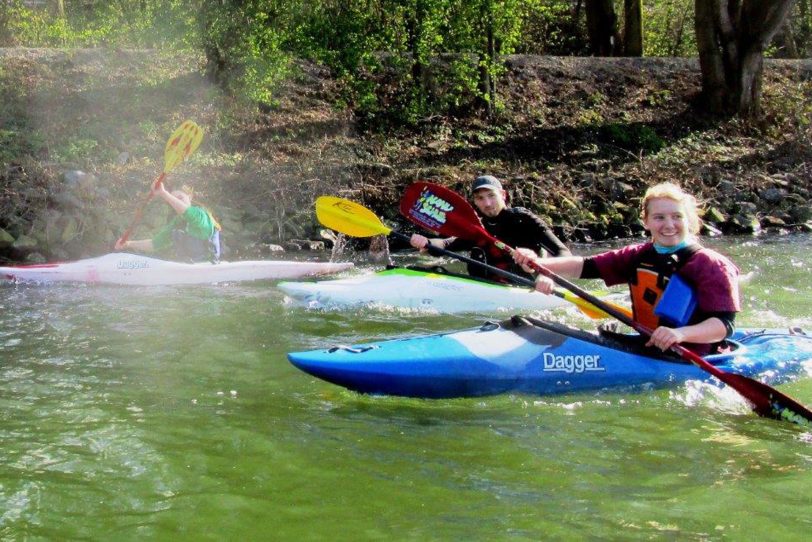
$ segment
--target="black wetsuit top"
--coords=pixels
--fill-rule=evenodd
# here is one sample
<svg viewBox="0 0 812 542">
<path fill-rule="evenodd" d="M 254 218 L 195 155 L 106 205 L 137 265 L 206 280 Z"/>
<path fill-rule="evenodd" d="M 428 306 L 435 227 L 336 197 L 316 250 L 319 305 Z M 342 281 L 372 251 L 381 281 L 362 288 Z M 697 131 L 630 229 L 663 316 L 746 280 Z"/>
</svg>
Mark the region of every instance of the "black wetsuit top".
<svg viewBox="0 0 812 542">
<path fill-rule="evenodd" d="M 481 217 L 484 227 L 492 236 L 513 248 L 529 248 L 540 254 L 541 249 L 545 249 L 549 256 L 568 256 L 572 253 L 555 235 L 549 226 L 537 216 L 525 208 L 519 207 L 504 208 L 496 217 Z M 447 249 L 453 251 L 471 250 L 471 258 L 525 277 L 532 277 L 517 266 L 509 254 L 490 244 L 481 244 L 458 238 L 448 245 Z M 505 282 L 505 278 L 491 273 L 477 265 L 468 264 L 469 275 Z"/>
</svg>

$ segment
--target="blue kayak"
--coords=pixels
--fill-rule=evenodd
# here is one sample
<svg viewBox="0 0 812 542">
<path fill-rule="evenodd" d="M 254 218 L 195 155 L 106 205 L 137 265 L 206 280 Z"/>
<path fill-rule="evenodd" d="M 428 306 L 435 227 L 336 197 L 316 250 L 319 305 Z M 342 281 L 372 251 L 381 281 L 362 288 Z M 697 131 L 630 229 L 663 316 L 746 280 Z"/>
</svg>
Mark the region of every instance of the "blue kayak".
<svg viewBox="0 0 812 542">
<path fill-rule="evenodd" d="M 460 331 L 287 354 L 289 359 L 298 368 L 323 380 L 363 393 L 428 398 L 474 397 L 513 392 L 542 395 L 601 389 L 675 385 L 690 379 L 705 380 L 711 378 L 709 374 L 673 354 L 642 347 L 636 337 L 624 335 L 607 336 L 570 327 L 562 324 L 521 317 L 514 317 L 509 320 Z M 729 342 L 729 352 L 706 356 L 706 360 L 725 371 L 752 377 L 768 372 L 786 377 L 803 370 L 805 362 L 812 363 L 812 337 L 799 330 L 750 330 L 738 330 Z"/>
</svg>

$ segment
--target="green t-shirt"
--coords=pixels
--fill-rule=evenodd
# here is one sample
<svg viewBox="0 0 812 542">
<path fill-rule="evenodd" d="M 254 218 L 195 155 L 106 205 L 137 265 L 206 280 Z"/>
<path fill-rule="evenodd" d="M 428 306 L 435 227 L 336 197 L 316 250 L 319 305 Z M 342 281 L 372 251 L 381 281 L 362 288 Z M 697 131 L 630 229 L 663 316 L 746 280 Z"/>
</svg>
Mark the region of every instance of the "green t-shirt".
<svg viewBox="0 0 812 542">
<path fill-rule="evenodd" d="M 202 207 L 194 206 L 189 206 L 182 215 L 176 215 L 171 222 L 164 227 L 152 238 L 153 246 L 156 251 L 161 251 L 169 248 L 172 244 L 172 231 L 183 227 L 183 223 L 185 223 L 184 231 L 191 236 L 203 240 L 208 240 L 214 232 L 215 226 L 212 218 L 209 212 Z"/>
</svg>

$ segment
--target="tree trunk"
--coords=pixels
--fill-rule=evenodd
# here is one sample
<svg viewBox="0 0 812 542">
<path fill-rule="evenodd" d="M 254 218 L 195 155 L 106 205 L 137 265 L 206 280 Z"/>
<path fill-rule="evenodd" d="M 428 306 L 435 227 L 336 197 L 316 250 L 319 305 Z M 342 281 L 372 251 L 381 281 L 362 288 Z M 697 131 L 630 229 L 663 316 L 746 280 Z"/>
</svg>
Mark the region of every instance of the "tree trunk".
<svg viewBox="0 0 812 542">
<path fill-rule="evenodd" d="M 722 53 L 717 44 L 717 35 L 715 11 L 712 1 L 702 0 L 695 0 L 695 20 L 697 45 L 702 78 L 702 92 L 706 107 L 711 111 L 720 112 L 725 109 L 725 97 L 726 93 L 725 76 Z"/>
<path fill-rule="evenodd" d="M 495 86 L 495 81 L 493 75 L 497 55 L 494 31 L 494 27 L 495 23 L 492 2 L 485 1 L 481 6 L 480 17 L 485 35 L 484 50 L 479 53 L 479 77 L 478 88 L 480 96 L 477 105 L 484 108 L 488 117 L 492 116 L 494 111 L 496 95 Z"/>
<path fill-rule="evenodd" d="M 624 0 L 624 52 L 625 56 L 636 57 L 641 57 L 643 53 L 642 0 Z"/>
<path fill-rule="evenodd" d="M 777 33 L 774 44 L 777 46 L 776 58 L 784 58 L 795 59 L 800 58 L 795 42 L 795 38 L 793 33 L 792 26 L 788 18 L 787 21 L 782 25 L 781 30 Z"/>
<path fill-rule="evenodd" d="M 64 0 L 49 0 L 49 10 L 52 16 L 60 18 L 65 18 L 65 11 Z"/>
<path fill-rule="evenodd" d="M 706 106 L 711 113 L 736 114 L 746 117 L 757 116 L 760 112 L 761 85 L 763 66 L 763 51 L 785 20 L 795 0 L 695 0 L 695 20 L 697 45 L 702 76 L 702 88 Z"/>
<path fill-rule="evenodd" d="M 755 117 L 760 113 L 761 97 L 761 85 L 763 70 L 763 50 L 751 50 L 743 53 L 735 88 L 733 95 L 733 110 L 741 116 L 746 117 Z"/>
<path fill-rule="evenodd" d="M 487 87 L 488 97 L 488 107 L 487 112 L 490 117 L 495 110 L 496 90 L 496 83 L 493 74 L 497 59 L 496 42 L 495 44 L 494 27 L 495 23 L 493 15 L 492 7 L 488 18 L 487 41 L 488 70 L 489 74 Z"/>
<path fill-rule="evenodd" d="M 617 45 L 617 20 L 612 0 L 586 0 L 585 4 L 586 22 L 592 54 L 596 56 L 612 56 Z"/>
</svg>

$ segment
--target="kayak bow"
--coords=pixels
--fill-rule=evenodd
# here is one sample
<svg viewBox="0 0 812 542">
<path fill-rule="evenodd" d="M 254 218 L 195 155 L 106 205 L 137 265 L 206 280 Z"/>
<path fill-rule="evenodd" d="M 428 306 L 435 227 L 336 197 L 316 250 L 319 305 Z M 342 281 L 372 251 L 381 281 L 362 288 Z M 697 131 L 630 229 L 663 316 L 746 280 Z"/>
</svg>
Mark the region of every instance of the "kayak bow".
<svg viewBox="0 0 812 542">
<path fill-rule="evenodd" d="M 71 262 L 31 265 L 0 267 L 0 280 L 5 279 L 10 281 L 47 283 L 56 282 L 103 283 L 126 285 L 173 285 L 282 279 L 335 273 L 352 268 L 352 263 L 309 262 L 303 261 L 247 261 L 211 263 L 183 263 L 161 260 L 144 256 L 125 253 L 111 253 L 103 256 Z"/>
</svg>

